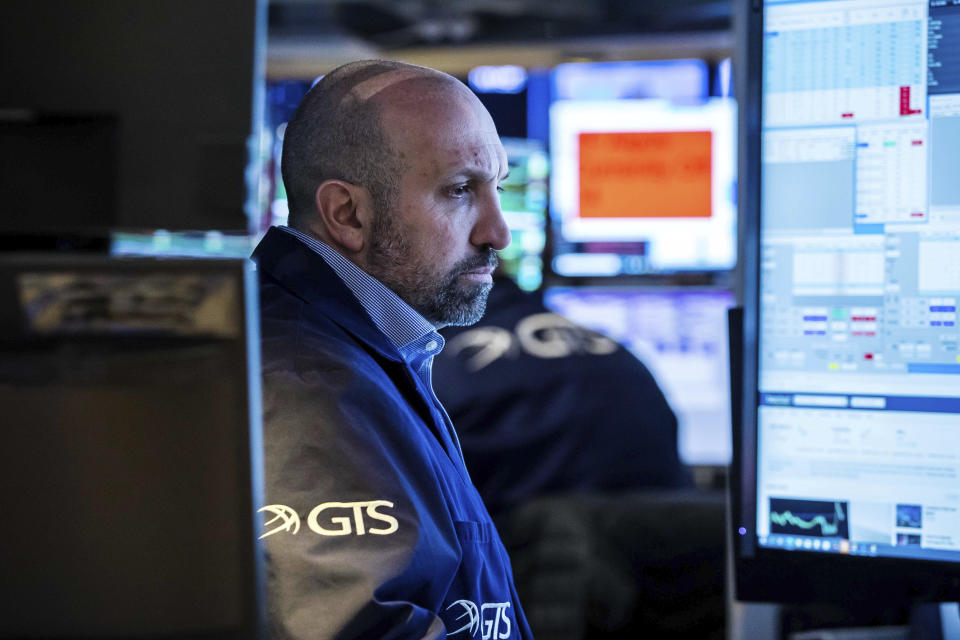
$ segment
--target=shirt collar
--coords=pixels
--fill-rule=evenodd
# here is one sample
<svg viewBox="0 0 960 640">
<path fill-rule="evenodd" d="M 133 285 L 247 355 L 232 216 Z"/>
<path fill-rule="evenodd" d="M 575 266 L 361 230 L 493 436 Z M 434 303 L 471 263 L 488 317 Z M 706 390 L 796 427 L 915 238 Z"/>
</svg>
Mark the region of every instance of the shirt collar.
<svg viewBox="0 0 960 640">
<path fill-rule="evenodd" d="M 294 236 L 315 252 L 319 254 L 350 290 L 370 317 L 376 327 L 385 334 L 407 362 L 413 364 L 417 359 L 430 357 L 440 352 L 445 342 L 432 324 L 400 298 L 397 294 L 328 245 L 298 230 L 283 225 L 280 229 Z"/>
</svg>

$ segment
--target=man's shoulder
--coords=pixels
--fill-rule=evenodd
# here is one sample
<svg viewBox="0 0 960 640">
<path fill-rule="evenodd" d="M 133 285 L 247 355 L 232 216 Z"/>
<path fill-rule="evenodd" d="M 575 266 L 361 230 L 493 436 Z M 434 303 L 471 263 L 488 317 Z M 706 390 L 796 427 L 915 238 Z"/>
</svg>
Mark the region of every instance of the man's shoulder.
<svg viewBox="0 0 960 640">
<path fill-rule="evenodd" d="M 293 299 L 308 303 L 323 298 L 349 298 L 349 291 L 323 257 L 291 234 L 276 228 L 270 228 L 251 256 L 258 266 L 261 308 L 268 309 L 278 302 L 292 303 Z"/>
<path fill-rule="evenodd" d="M 371 360 L 371 356 L 363 347 L 362 343 L 331 316 L 321 301 L 305 301 L 277 283 L 262 281 L 260 289 L 261 314 L 260 321 L 261 342 L 265 367 L 270 362 L 277 359 L 295 359 L 299 362 L 332 363 L 340 362 L 346 365 L 356 364 L 358 360 Z"/>
<path fill-rule="evenodd" d="M 358 451 L 380 440 L 388 442 L 399 451 L 423 449 L 422 433 L 411 427 L 421 420 L 409 393 L 404 392 L 410 383 L 404 377 L 405 365 L 386 359 L 367 343 L 337 322 L 324 307 L 323 301 L 303 301 L 277 285 L 265 284 L 261 322 L 261 361 L 266 441 L 275 445 L 299 447 L 296 443 L 341 443 L 333 450 Z"/>
<path fill-rule="evenodd" d="M 334 393 L 343 393 L 349 388 L 370 398 L 384 399 L 400 394 L 393 391 L 401 382 L 403 366 L 398 355 L 396 361 L 384 356 L 382 346 L 373 346 L 364 337 L 369 331 L 356 331 L 357 326 L 370 322 L 362 314 L 331 299 L 304 300 L 278 283 L 262 278 L 260 290 L 261 315 L 260 322 L 262 368 L 265 386 L 273 384 L 275 374 L 289 383 L 289 376 L 321 393 L 325 389 Z"/>
</svg>

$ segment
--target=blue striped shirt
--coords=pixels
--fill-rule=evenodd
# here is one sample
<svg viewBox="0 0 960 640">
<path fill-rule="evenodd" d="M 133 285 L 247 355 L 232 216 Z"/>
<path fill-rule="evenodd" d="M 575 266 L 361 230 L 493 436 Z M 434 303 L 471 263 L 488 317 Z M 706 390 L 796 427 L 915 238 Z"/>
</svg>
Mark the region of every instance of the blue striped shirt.
<svg viewBox="0 0 960 640">
<path fill-rule="evenodd" d="M 405 361 L 423 382 L 432 395 L 432 400 L 444 417 L 458 450 L 460 445 L 448 414 L 436 396 L 432 386 L 432 365 L 434 357 L 443 349 L 444 340 L 433 325 L 390 289 L 328 245 L 291 227 L 281 226 L 279 228 L 295 237 L 320 256 L 352 292 L 378 329 L 387 336 Z"/>
</svg>

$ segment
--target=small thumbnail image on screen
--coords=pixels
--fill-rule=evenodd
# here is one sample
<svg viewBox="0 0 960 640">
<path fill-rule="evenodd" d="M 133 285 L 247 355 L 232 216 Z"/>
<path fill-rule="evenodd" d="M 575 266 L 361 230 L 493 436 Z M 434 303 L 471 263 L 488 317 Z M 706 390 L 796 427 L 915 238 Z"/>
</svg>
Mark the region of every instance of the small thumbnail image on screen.
<svg viewBox="0 0 960 640">
<path fill-rule="evenodd" d="M 904 528 L 913 528 L 918 529 L 922 528 L 922 505 L 901 504 L 897 504 L 896 509 L 896 526 Z"/>
<path fill-rule="evenodd" d="M 849 507 L 846 501 L 834 501 L 770 498 L 770 533 L 803 536 L 838 538 L 849 538 Z"/>
<path fill-rule="evenodd" d="M 918 534 L 897 533 L 897 546 L 921 546 L 921 535 Z"/>
</svg>

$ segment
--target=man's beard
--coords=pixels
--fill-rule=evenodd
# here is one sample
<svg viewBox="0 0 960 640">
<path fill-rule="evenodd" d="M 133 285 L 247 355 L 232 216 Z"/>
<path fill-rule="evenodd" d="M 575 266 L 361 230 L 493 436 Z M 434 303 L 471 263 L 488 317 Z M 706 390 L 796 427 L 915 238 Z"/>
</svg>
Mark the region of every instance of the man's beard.
<svg viewBox="0 0 960 640">
<path fill-rule="evenodd" d="M 366 270 L 393 291 L 410 306 L 437 327 L 472 325 L 481 319 L 485 311 L 487 298 L 492 287 L 491 283 L 473 283 L 461 284 L 461 275 L 481 267 L 496 267 L 500 261 L 496 253 L 491 247 L 484 253 L 461 260 L 445 273 L 437 274 L 420 268 L 421 263 L 411 260 L 413 252 L 402 225 L 396 224 L 391 215 L 382 210 L 374 217 L 370 250 L 367 257 Z"/>
</svg>

